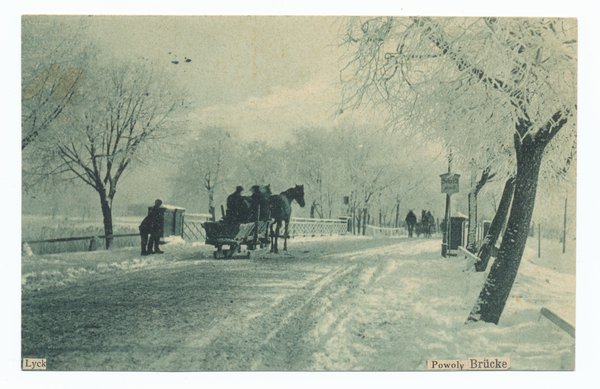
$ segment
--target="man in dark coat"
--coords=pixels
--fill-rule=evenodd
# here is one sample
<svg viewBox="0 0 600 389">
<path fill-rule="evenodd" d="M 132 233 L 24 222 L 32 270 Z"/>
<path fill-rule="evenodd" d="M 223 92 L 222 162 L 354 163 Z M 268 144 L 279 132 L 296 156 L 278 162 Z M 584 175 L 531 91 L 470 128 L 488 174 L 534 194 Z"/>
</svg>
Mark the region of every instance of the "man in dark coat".
<svg viewBox="0 0 600 389">
<path fill-rule="evenodd" d="M 164 253 L 159 248 L 161 217 L 160 207 L 162 203 L 162 200 L 157 199 L 154 206 L 150 209 L 148 214 L 141 223 L 139 227 L 141 238 L 141 255 L 158 254 Z M 148 240 L 148 235 L 150 235 L 150 240 Z"/>
<path fill-rule="evenodd" d="M 251 215 L 249 221 L 252 222 L 256 221 L 257 215 L 257 211 L 260 210 L 258 217 L 259 221 L 267 221 L 270 217 L 269 198 L 272 194 L 270 184 L 265 186 L 255 185 L 251 188 L 252 193 L 251 198 Z"/>
<path fill-rule="evenodd" d="M 415 214 L 410 210 L 405 219 L 406 222 L 408 227 L 408 236 L 411 237 L 413 236 L 413 229 L 417 222 L 417 218 Z"/>
<path fill-rule="evenodd" d="M 429 211 L 428 211 L 426 216 L 427 218 L 427 224 L 429 235 L 435 230 L 435 219 L 431 212 Z"/>
<path fill-rule="evenodd" d="M 237 186 L 236 190 L 233 194 L 229 195 L 226 202 L 227 210 L 226 218 L 228 222 L 235 223 L 241 223 L 246 221 L 247 213 L 247 207 L 243 197 L 241 194 L 243 190 L 243 186 Z"/>
</svg>

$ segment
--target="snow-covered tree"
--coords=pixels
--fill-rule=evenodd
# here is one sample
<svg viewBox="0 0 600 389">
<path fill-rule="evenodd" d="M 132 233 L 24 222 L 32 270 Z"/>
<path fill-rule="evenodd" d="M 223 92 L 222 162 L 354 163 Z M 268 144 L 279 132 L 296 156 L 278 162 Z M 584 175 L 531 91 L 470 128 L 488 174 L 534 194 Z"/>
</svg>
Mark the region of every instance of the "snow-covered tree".
<svg viewBox="0 0 600 389">
<path fill-rule="evenodd" d="M 575 19 L 481 18 L 385 18 L 353 19 L 348 22 L 344 39 L 349 48 L 348 66 L 341 73 L 345 89 L 341 110 L 345 111 L 368 103 L 385 113 L 388 127 L 407 135 L 422 133 L 451 147 L 456 156 L 467 160 L 494 161 L 491 165 L 501 179 L 500 171 L 510 172 L 511 162 L 515 168 L 515 188 L 506 230 L 499 253 L 469 320 L 474 321 L 498 322 L 515 279 L 526 242 L 535 200 L 538 178 L 543 158 L 550 152 L 562 154 L 572 152 L 575 143 L 576 111 L 577 28 Z M 550 146 L 546 148 L 555 137 L 561 139 Z"/>
<path fill-rule="evenodd" d="M 314 128 L 305 128 L 295 131 L 295 141 L 287 144 L 286 153 L 294 160 L 297 161 L 298 181 L 304 184 L 305 190 L 305 201 L 311 205 L 311 213 L 320 218 L 330 218 L 337 212 L 343 197 L 341 176 L 343 176 L 339 156 L 339 128 L 332 129 Z"/>
<path fill-rule="evenodd" d="M 192 137 L 184 148 L 177 163 L 177 172 L 173 178 L 174 195 L 188 204 L 206 200 L 207 211 L 215 221 L 217 217 L 216 207 L 219 196 L 224 197 L 229 189 L 231 193 L 236 186 L 242 183 L 235 178 L 237 172 L 236 167 L 241 159 L 239 155 L 240 151 L 230 132 L 223 128 L 205 127 L 192 132 Z M 226 187 L 229 182 L 231 188 Z"/>
<path fill-rule="evenodd" d="M 24 157 L 38 172 L 56 176 L 60 179 L 71 180 L 80 180 L 94 189 L 98 194 L 102 211 L 107 249 L 110 245 L 113 233 L 112 220 L 112 205 L 117 189 L 118 182 L 127 168 L 141 152 L 157 141 L 171 136 L 175 124 L 169 119 L 177 107 L 179 100 L 176 93 L 171 91 L 167 80 L 140 63 L 123 63 L 86 71 L 94 81 L 83 89 L 81 97 L 76 107 L 56 120 L 42 142 L 38 142 L 24 151 Z"/>
<path fill-rule="evenodd" d="M 83 36 L 84 25 L 76 20 L 47 16 L 23 16 L 22 20 L 21 71 L 22 91 L 21 95 L 22 117 L 22 150 L 41 137 L 52 128 L 52 123 L 74 105 L 75 99 L 80 96 L 82 87 L 86 78 L 85 69 L 94 60 L 95 54 L 91 45 Z"/>
</svg>

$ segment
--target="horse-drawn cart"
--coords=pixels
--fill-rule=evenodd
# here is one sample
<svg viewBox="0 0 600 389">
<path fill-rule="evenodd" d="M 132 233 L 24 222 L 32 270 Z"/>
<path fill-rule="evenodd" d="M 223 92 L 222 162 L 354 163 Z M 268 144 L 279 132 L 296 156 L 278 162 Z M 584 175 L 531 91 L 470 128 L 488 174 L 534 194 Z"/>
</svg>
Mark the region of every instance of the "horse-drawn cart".
<svg viewBox="0 0 600 389">
<path fill-rule="evenodd" d="M 236 252 L 241 253 L 241 246 L 247 246 L 247 254 L 242 257 L 249 258 L 251 250 L 271 246 L 271 252 L 278 253 L 277 240 L 282 222 L 285 222 L 284 245 L 284 250 L 287 250 L 288 227 L 291 214 L 291 201 L 296 200 L 301 207 L 305 206 L 303 185 L 297 185 L 277 195 L 271 195 L 270 185 L 264 186 L 254 185 L 251 190 L 253 195 L 248 197 L 241 196 L 242 187 L 238 186 L 235 193 L 229 196 L 227 200 L 227 214 L 222 207 L 223 219 L 217 222 L 207 222 L 202 224 L 206 234 L 205 243 L 215 246 L 214 258 L 233 258 Z M 223 246 L 228 246 L 228 249 L 223 249 Z M 275 225 L 275 231 L 271 231 Z"/>
<path fill-rule="evenodd" d="M 241 246 L 246 246 L 246 253 L 241 258 L 250 258 L 250 252 L 259 248 L 267 247 L 270 241 L 269 234 L 269 221 L 258 221 L 250 223 L 233 224 L 222 220 L 215 222 L 207 222 L 202 224 L 206 234 L 205 244 L 214 245 L 216 249 L 213 253 L 214 258 L 218 259 L 227 258 L 234 258 L 235 253 L 241 253 Z M 229 248 L 223 249 L 224 245 Z"/>
</svg>

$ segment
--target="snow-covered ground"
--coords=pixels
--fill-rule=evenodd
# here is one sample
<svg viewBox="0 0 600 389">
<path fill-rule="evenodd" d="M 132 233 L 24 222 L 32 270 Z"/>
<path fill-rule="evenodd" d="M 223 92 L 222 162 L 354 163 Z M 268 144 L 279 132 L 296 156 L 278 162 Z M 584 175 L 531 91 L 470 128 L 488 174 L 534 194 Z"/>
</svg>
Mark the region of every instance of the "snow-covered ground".
<svg viewBox="0 0 600 389">
<path fill-rule="evenodd" d="M 233 344 L 243 344 L 244 333 L 239 326 L 267 327 L 255 331 L 266 331 L 260 347 L 253 351 L 238 350 L 241 355 L 269 349 L 271 340 L 299 348 L 296 365 L 280 367 L 266 355 L 254 355 L 254 362 L 247 365 L 226 364 L 235 359 L 236 350 L 218 365 L 225 370 L 352 370 L 371 371 L 425 370 L 427 359 L 466 359 L 470 357 L 510 357 L 512 370 L 574 370 L 575 340 L 540 314 L 541 308 L 546 308 L 575 325 L 575 259 L 571 252 L 562 255 L 562 246 L 545 241 L 541 257 L 537 258 L 537 241 L 529 241 L 515 284 L 499 325 L 480 323 L 465 325 L 465 320 L 482 287 L 486 274 L 469 271 L 463 257 L 441 258 L 439 239 L 376 239 L 368 237 L 297 238 L 291 242 L 289 253 L 276 255 L 264 252 L 247 260 L 221 261 L 212 259 L 212 247 L 197 243 L 189 244 L 177 239 L 164 246 L 165 254 L 141 257 L 137 249 L 129 248 L 115 250 L 22 257 L 22 279 L 23 301 L 32 302 L 47 291 L 60 295 L 61 289 L 68 288 L 75 302 L 79 292 L 92 282 L 100 286 L 123 279 L 148 278 L 146 274 L 181 274 L 178 279 L 203 269 L 218 266 L 218 273 L 229 280 L 240 274 L 252 279 L 253 272 L 261 273 L 261 281 L 251 285 L 233 284 L 235 288 L 261 289 L 265 294 L 228 313 L 227 319 L 217 317 L 209 324 L 195 325 L 203 331 L 181 332 L 176 339 L 184 339 L 185 353 L 176 347 L 163 360 L 176 361 L 190 353 L 189 344 L 214 344 L 225 350 L 220 331 L 225 332 L 233 339 L 238 334 L 241 340 Z M 188 365 L 181 365 L 183 370 L 211 370 L 211 365 L 194 365 L 190 360 Z M 151 341 L 153 335 L 131 334 L 136 342 Z M 146 370 L 144 357 L 138 355 L 137 369 Z M 161 371 L 161 361 L 146 360 L 147 364 Z M 193 313 L 194 303 L 184 306 Z M 79 369 L 72 362 L 67 369 Z M 221 287 L 222 280 L 210 288 Z M 112 336 L 108 331 L 97 336 Z M 94 367 L 80 365 L 80 370 Z M 24 322 L 30 313 L 24 311 Z M 188 327 L 177 325 L 180 331 Z"/>
</svg>

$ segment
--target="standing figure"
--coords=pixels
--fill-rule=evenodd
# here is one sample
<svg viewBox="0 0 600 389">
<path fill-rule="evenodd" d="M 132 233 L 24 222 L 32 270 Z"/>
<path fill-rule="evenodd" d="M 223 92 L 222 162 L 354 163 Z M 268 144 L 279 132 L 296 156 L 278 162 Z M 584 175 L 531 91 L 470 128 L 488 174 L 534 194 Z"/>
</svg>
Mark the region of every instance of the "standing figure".
<svg viewBox="0 0 600 389">
<path fill-rule="evenodd" d="M 406 222 L 408 227 L 408 236 L 411 237 L 413 236 L 413 229 L 417 222 L 417 218 L 415 214 L 410 210 L 407 215 L 405 219 Z"/>
<path fill-rule="evenodd" d="M 250 197 L 250 209 L 249 216 L 246 222 L 255 222 L 256 220 L 265 221 L 271 219 L 268 199 L 272 195 L 270 184 L 265 186 L 255 185 L 251 187 L 252 194 Z"/>
<path fill-rule="evenodd" d="M 163 204 L 161 200 L 157 199 L 154 206 L 150 209 L 148 214 L 141 223 L 139 227 L 141 238 L 141 255 L 144 256 L 151 254 L 161 254 L 164 252 L 159 249 L 161 218 L 160 206 Z M 148 235 L 150 235 L 150 239 L 148 241 Z"/>
<path fill-rule="evenodd" d="M 427 218 L 427 226 L 428 236 L 430 237 L 433 232 L 435 232 L 435 219 L 431 212 L 429 211 L 428 211 L 426 216 Z"/>
<path fill-rule="evenodd" d="M 243 190 L 243 186 L 237 186 L 235 192 L 227 197 L 226 203 L 227 207 L 226 220 L 231 223 L 235 224 L 245 222 L 247 217 L 248 209 L 243 197 L 241 194 Z"/>
</svg>

